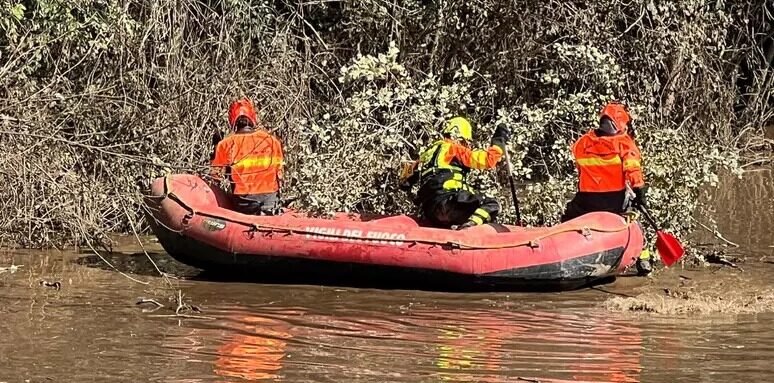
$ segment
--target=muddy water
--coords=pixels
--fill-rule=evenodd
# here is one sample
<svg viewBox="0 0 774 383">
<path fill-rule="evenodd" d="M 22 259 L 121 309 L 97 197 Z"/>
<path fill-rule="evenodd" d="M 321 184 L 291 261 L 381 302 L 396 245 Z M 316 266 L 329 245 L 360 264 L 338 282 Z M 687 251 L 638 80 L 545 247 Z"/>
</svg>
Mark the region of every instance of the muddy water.
<svg viewBox="0 0 774 383">
<path fill-rule="evenodd" d="M 671 270 L 652 279 L 624 278 L 600 289 L 546 294 L 486 293 L 467 294 L 290 285 L 267 285 L 196 280 L 196 271 L 168 259 L 155 244 L 148 244 L 152 257 L 163 271 L 193 279 L 171 279 L 171 285 L 184 291 L 183 302 L 197 306 L 201 312 L 186 311 L 184 316 L 176 316 L 172 289 L 154 273 L 154 268 L 136 247 L 107 258 L 117 269 L 148 285 L 131 281 L 90 254 L 73 252 L 6 252 L 0 256 L 0 267 L 22 265 L 0 273 L 0 382 L 234 382 L 257 381 L 307 382 L 516 382 L 520 381 L 675 382 L 771 381 L 774 373 L 774 315 L 766 313 L 743 315 L 714 314 L 674 316 L 610 312 L 601 303 L 614 295 L 627 295 L 669 279 L 731 281 L 731 276 L 757 280 L 758 287 L 766 286 L 774 269 L 770 256 L 772 212 L 759 202 L 773 195 L 770 173 L 760 172 L 754 183 L 732 182 L 716 196 L 729 219 L 720 225 L 724 235 L 763 262 L 744 264 L 746 275 L 735 269 Z M 165 307 L 136 303 L 143 298 L 154 298 Z"/>
<path fill-rule="evenodd" d="M 750 256 L 770 257 L 774 261 L 774 176 L 771 169 L 758 169 L 746 173 L 741 179 L 728 179 L 726 183 L 711 194 L 712 204 L 715 208 L 718 217 L 725 217 L 718 221 L 718 231 L 725 238 L 738 245 Z M 704 236 L 707 239 L 707 232 L 703 232 Z"/>
</svg>

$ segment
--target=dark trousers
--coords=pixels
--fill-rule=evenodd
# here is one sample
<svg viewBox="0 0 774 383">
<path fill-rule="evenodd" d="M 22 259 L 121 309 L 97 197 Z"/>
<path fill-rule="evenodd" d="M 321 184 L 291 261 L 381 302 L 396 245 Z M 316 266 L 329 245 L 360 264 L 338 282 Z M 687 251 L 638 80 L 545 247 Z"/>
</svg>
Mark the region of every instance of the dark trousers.
<svg viewBox="0 0 774 383">
<path fill-rule="evenodd" d="M 280 206 L 278 193 L 268 193 L 266 194 L 238 195 L 233 195 L 233 201 L 235 209 L 241 213 L 251 215 L 277 215 L 280 211 Z"/>
<path fill-rule="evenodd" d="M 602 192 L 598 193 L 590 192 L 578 192 L 570 202 L 566 205 L 566 209 L 561 218 L 561 222 L 567 221 L 588 213 L 598 211 L 605 211 L 620 214 L 624 212 L 625 191 L 616 191 L 614 192 Z"/>
<path fill-rule="evenodd" d="M 445 228 L 451 227 L 453 225 L 459 225 L 471 220 L 479 219 L 485 223 L 494 221 L 500 210 L 500 205 L 495 199 L 472 193 L 468 191 L 460 190 L 462 191 L 444 193 L 422 204 L 422 209 L 425 216 L 434 226 Z"/>
</svg>

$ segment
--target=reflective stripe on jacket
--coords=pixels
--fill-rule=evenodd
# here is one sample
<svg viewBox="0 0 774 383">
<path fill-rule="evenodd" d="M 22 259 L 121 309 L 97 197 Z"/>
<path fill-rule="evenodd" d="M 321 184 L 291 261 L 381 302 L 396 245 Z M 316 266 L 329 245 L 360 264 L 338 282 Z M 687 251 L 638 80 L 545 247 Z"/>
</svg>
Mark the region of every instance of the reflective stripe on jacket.
<svg viewBox="0 0 774 383">
<path fill-rule="evenodd" d="M 621 134 L 613 136 L 597 136 L 595 132 L 591 130 L 576 141 L 572 148 L 579 174 L 579 192 L 608 192 L 624 190 L 628 181 L 632 188 L 638 188 L 644 186 L 644 182 L 640 152 L 633 140 L 628 134 Z"/>
<path fill-rule="evenodd" d="M 235 133 L 231 134 L 218 143 L 212 165 L 214 174 L 224 173 L 229 178 L 233 187 L 232 192 L 236 195 L 243 195 L 273 193 L 279 191 L 279 181 L 282 176 L 282 169 L 284 162 L 284 157 L 281 145 L 275 136 L 263 130 L 259 130 L 248 133 Z"/>
</svg>

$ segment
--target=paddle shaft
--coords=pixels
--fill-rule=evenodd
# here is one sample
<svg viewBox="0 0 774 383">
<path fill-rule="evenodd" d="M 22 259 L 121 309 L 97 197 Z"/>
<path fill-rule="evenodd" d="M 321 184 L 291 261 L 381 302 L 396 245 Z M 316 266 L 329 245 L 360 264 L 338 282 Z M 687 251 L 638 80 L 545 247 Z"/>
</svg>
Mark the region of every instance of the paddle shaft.
<svg viewBox="0 0 774 383">
<path fill-rule="evenodd" d="M 627 201 L 624 207 L 626 210 L 627 206 L 633 206 L 641 212 L 651 226 L 656 232 L 660 231 L 657 224 L 652 216 L 648 210 L 648 209 L 641 205 L 632 203 L 635 197 L 635 193 L 627 182 L 626 187 L 626 197 Z"/>
<path fill-rule="evenodd" d="M 504 153 L 509 182 L 516 215 L 516 224 L 521 226 L 521 219 L 519 203 L 516 192 L 515 182 L 513 173 L 512 164 L 511 164 L 507 148 L 505 148 Z"/>
<path fill-rule="evenodd" d="M 647 208 L 641 205 L 636 205 L 637 209 L 641 211 L 648 222 L 656 232 L 660 232 L 660 230 L 657 224 Z"/>
</svg>

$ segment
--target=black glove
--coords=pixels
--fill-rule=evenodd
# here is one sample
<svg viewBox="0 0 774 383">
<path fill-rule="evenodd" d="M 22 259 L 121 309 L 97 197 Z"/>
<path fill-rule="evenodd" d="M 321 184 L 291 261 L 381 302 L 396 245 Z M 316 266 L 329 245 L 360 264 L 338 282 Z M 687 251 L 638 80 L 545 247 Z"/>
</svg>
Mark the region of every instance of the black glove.
<svg viewBox="0 0 774 383">
<path fill-rule="evenodd" d="M 212 137 L 212 142 L 213 146 L 217 146 L 218 143 L 223 139 L 223 135 L 221 131 L 219 129 L 215 131 L 214 130 Z"/>
<path fill-rule="evenodd" d="M 215 130 L 217 131 L 213 132 L 212 139 L 212 151 L 210 157 L 210 161 L 214 160 L 218 143 L 223 139 L 222 134 L 219 130 Z"/>
<path fill-rule="evenodd" d="M 629 122 L 628 126 L 627 131 L 629 135 L 632 139 L 636 139 L 637 133 L 637 128 L 633 120 Z"/>
<path fill-rule="evenodd" d="M 644 186 L 640 188 L 633 188 L 633 192 L 635 193 L 635 197 L 632 202 L 635 207 L 642 206 L 640 207 L 648 208 L 647 202 L 646 199 L 646 192 L 647 188 L 648 187 Z"/>
<path fill-rule="evenodd" d="M 510 132 L 508 128 L 503 124 L 499 124 L 496 128 L 491 140 L 492 145 L 500 146 L 500 148 L 504 150 L 509 140 Z"/>
</svg>

